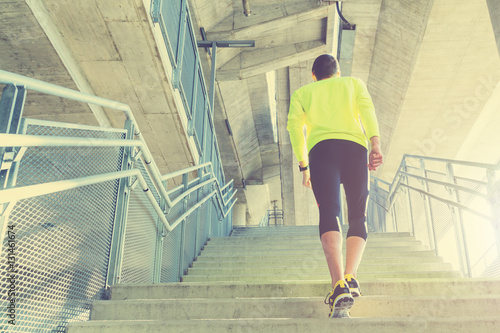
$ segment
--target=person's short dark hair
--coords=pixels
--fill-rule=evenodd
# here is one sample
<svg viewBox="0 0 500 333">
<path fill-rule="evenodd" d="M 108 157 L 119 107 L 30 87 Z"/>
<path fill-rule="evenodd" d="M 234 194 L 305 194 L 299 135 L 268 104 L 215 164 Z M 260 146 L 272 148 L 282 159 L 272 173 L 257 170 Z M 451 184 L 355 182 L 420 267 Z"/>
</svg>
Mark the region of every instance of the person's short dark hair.
<svg viewBox="0 0 500 333">
<path fill-rule="evenodd" d="M 317 57 L 314 62 L 312 67 L 312 71 L 316 77 L 318 81 L 327 78 L 331 77 L 338 72 L 338 64 L 336 59 L 332 56 L 328 54 L 324 54 Z"/>
</svg>

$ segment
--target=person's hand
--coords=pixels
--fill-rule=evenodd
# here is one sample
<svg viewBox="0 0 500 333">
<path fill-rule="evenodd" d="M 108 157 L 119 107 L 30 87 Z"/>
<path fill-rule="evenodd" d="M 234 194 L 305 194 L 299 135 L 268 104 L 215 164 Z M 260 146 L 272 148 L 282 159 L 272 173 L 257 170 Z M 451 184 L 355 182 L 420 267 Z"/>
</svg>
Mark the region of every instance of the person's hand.
<svg viewBox="0 0 500 333">
<path fill-rule="evenodd" d="M 369 162 L 368 167 L 370 171 L 375 171 L 379 165 L 380 166 L 383 162 L 383 156 L 379 145 L 374 145 L 376 146 L 372 146 L 369 156 Z"/>
<path fill-rule="evenodd" d="M 310 173 L 309 169 L 304 171 L 302 171 L 303 179 L 302 184 L 306 187 L 311 188 Z"/>
</svg>

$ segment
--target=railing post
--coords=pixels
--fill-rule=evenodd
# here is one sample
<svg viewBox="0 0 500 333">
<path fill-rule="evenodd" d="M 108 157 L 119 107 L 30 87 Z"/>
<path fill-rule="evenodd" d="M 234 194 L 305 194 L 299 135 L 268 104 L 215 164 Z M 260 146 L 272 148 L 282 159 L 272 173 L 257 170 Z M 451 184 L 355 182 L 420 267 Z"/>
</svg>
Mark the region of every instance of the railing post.
<svg viewBox="0 0 500 333">
<path fill-rule="evenodd" d="M 216 60 L 217 46 L 215 41 L 213 42 L 212 43 L 212 48 L 211 69 L 210 86 L 209 97 L 209 101 L 211 113 L 211 118 L 214 113 L 214 104 L 215 88 L 216 68 Z"/>
<path fill-rule="evenodd" d="M 180 223 L 181 227 L 181 236 L 179 250 L 179 277 L 178 275 L 179 280 L 181 280 L 184 274 L 184 268 L 183 270 L 184 262 L 184 253 L 185 241 L 186 227 L 187 219 L 185 219 Z M 189 175 L 190 174 L 186 173 L 182 175 L 183 188 L 183 192 L 187 190 L 188 188 L 188 177 Z M 187 212 L 187 203 L 188 197 L 185 197 L 183 201 L 183 210 Z"/>
<path fill-rule="evenodd" d="M 461 209 L 456 207 L 450 207 L 451 211 L 452 220 L 454 227 L 455 231 L 455 235 L 457 246 L 459 258 L 460 269 L 463 275 L 468 277 L 472 277 L 471 266 L 470 264 L 469 253 L 467 245 L 466 235 L 464 229 L 463 221 L 461 217 Z M 446 163 L 447 175 L 446 173 L 447 182 L 455 184 L 455 180 L 453 166 L 451 163 Z M 459 200 L 457 190 L 452 187 L 449 191 L 451 200 L 459 203 Z"/>
<path fill-rule="evenodd" d="M 162 222 L 158 218 L 157 223 L 156 243 L 155 258 L 155 263 L 154 261 L 155 266 L 154 271 L 153 283 L 161 283 L 161 278 L 162 272 L 161 272 L 163 256 L 163 244 L 165 237 L 167 234 L 166 230 Z M 165 200 L 161 198 L 160 206 L 162 211 L 167 215 L 167 205 Z M 161 185 L 167 190 L 168 181 L 164 181 Z"/>
<path fill-rule="evenodd" d="M 195 84 L 198 82 L 199 78 L 199 63 L 198 54 L 196 51 L 195 56 L 195 67 L 193 79 L 192 92 L 192 98 L 190 102 L 190 112 L 191 116 L 189 120 L 188 121 L 187 132 L 188 130 L 188 135 L 193 136 L 195 132 L 195 118 L 197 117 L 196 113 L 197 109 L 196 110 L 197 94 L 198 84 Z"/>
<path fill-rule="evenodd" d="M 487 192 L 490 200 L 491 210 L 491 214 L 493 218 L 493 228 L 495 231 L 495 235 L 497 246 L 498 254 L 500 258 L 500 181 L 496 175 L 496 170 L 492 169 L 487 169 L 487 181 L 488 179 L 487 188 Z"/>
<path fill-rule="evenodd" d="M 429 197 L 425 196 L 423 197 L 424 203 L 424 209 L 427 227 L 429 240 L 429 245 L 434 246 L 435 255 L 439 255 L 437 244 L 435 237 L 435 231 L 430 203 Z M 420 168 L 419 170 L 422 177 L 426 178 L 427 175 L 425 167 L 425 161 L 422 159 L 420 159 Z M 422 188 L 425 192 L 429 192 L 428 182 L 422 182 Z"/>
<path fill-rule="evenodd" d="M 162 1 L 160 0 L 151 0 L 150 12 L 151 18 L 153 23 L 158 23 L 159 21 L 160 12 L 160 8 Z"/>
<path fill-rule="evenodd" d="M 182 69 L 183 56 L 184 50 L 185 37 L 187 28 L 187 0 L 181 0 L 181 7 L 179 25 L 179 31 L 177 48 L 177 52 L 175 62 L 176 66 L 173 72 L 172 84 L 175 89 L 179 89 Z"/>
<path fill-rule="evenodd" d="M 200 163 L 204 163 L 207 162 L 206 146 L 207 134 L 207 129 L 209 125 L 208 117 L 209 111 L 209 101 L 206 100 L 205 102 L 203 114 L 203 130 L 201 148 L 201 154 Z"/>
<path fill-rule="evenodd" d="M 195 256 L 194 260 L 197 260 L 196 259 L 199 254 L 197 250 L 198 248 L 198 233 L 200 232 L 201 220 L 201 216 L 200 212 L 203 206 L 203 205 L 198 208 L 198 209 L 196 213 L 197 214 L 196 221 L 197 224 L 195 232 L 195 236 L 194 249 Z M 203 168 L 201 168 L 197 170 L 197 176 L 199 179 L 198 184 L 202 182 L 203 174 L 204 176 Z M 201 188 L 196 191 L 197 201 L 198 202 L 199 202 L 201 197 L 200 193 L 202 193 L 203 189 Z"/>
<path fill-rule="evenodd" d="M 106 281 L 107 287 L 119 283 L 121 274 L 125 238 L 128 209 L 130 194 L 128 177 L 119 180 L 119 185 L 116 209 L 115 212 L 115 219 L 113 225 L 112 240 L 108 263 L 108 267 Z M 133 147 L 128 147 L 124 149 L 121 171 L 132 169 L 132 159 Z M 130 140 L 133 139 L 134 126 L 130 120 L 126 120 L 125 127 L 127 131 L 126 140 Z"/>
<path fill-rule="evenodd" d="M 414 236 L 414 232 L 415 228 L 414 224 L 412 208 L 411 202 L 410 189 L 406 188 L 407 209 L 407 217 L 409 225 L 409 228 L 411 236 Z M 406 165 L 406 160 L 404 160 L 403 163 L 403 169 L 405 173 L 408 173 L 408 169 Z M 409 185 L 409 180 L 407 176 L 404 176 L 404 181 L 406 185 Z"/>
</svg>

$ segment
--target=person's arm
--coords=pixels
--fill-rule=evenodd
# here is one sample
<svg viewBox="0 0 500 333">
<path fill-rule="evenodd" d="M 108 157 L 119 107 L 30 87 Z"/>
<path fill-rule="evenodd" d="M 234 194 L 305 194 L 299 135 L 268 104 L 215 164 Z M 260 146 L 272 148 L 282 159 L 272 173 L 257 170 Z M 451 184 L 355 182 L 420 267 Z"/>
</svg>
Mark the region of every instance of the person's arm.
<svg viewBox="0 0 500 333">
<path fill-rule="evenodd" d="M 373 103 L 366 86 L 360 79 L 357 81 L 356 100 L 362 124 L 368 138 L 370 138 L 370 150 L 368 167 L 370 171 L 375 171 L 383 162 L 383 157 L 381 147 L 379 128 Z"/>
<path fill-rule="evenodd" d="M 291 96 L 287 127 L 290 137 L 292 148 L 296 157 L 299 162 L 300 167 L 308 167 L 308 161 L 306 151 L 306 142 L 304 134 L 304 127 L 306 120 L 306 116 L 296 92 Z M 310 182 L 310 175 L 309 170 L 302 171 L 303 177 L 303 185 L 307 187 L 311 187 Z"/>
<path fill-rule="evenodd" d="M 311 188 L 310 176 L 310 172 L 309 167 L 308 169 L 301 172 L 303 177 L 303 179 L 302 184 L 307 187 L 310 188 Z M 299 161 L 299 166 L 303 168 L 308 166 L 308 161 L 302 160 L 303 161 Z"/>
<path fill-rule="evenodd" d="M 369 162 L 368 167 L 370 171 L 375 171 L 379 165 L 380 166 L 383 162 L 383 155 L 381 149 L 380 139 L 378 136 L 374 136 L 370 138 L 371 147 L 369 157 Z"/>
</svg>

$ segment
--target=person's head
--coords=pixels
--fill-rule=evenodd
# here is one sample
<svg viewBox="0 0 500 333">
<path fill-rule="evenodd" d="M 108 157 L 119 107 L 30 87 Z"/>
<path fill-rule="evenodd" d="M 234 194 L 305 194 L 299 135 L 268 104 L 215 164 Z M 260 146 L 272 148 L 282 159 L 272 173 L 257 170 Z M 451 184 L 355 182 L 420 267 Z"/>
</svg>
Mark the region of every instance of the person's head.
<svg viewBox="0 0 500 333">
<path fill-rule="evenodd" d="M 334 75 L 339 76 L 340 74 L 340 69 L 337 60 L 332 56 L 328 54 L 324 54 L 317 57 L 314 62 L 312 67 L 312 71 L 313 79 L 318 81 L 329 78 L 333 77 Z"/>
</svg>

